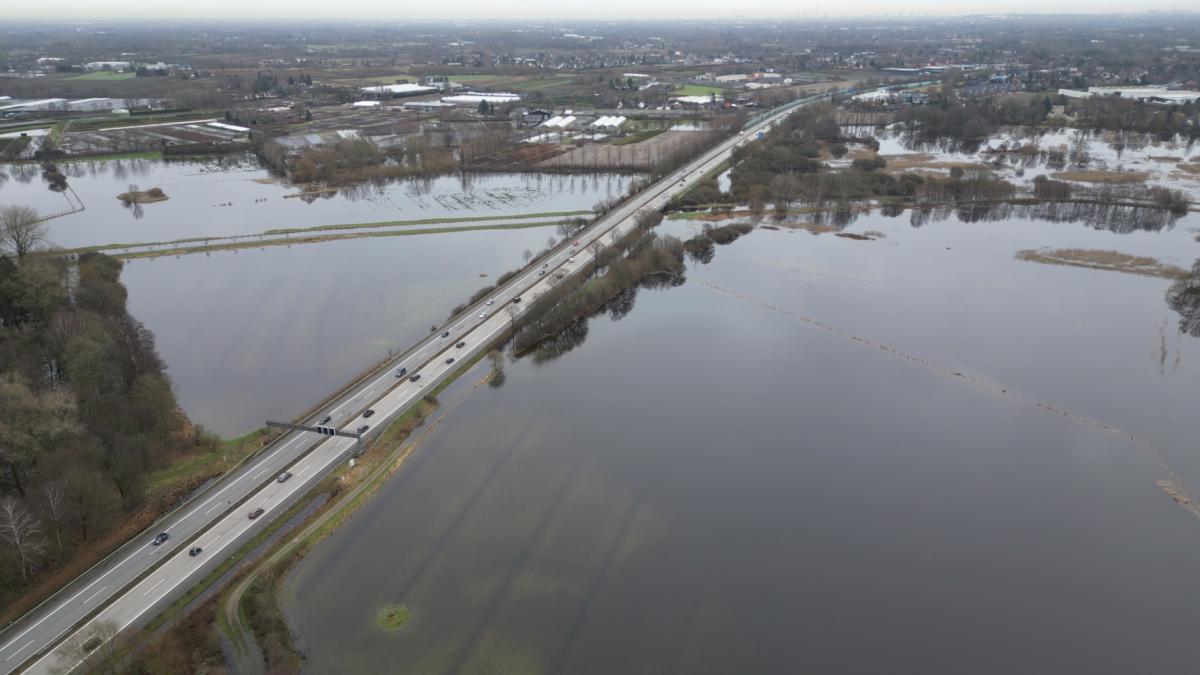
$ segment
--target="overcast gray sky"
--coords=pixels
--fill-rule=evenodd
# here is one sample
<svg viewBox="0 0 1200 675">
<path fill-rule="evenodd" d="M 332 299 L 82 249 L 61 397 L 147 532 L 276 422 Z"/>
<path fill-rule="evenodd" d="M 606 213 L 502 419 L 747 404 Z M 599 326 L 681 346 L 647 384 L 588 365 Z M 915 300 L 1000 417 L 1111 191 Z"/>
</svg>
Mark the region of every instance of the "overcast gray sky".
<svg viewBox="0 0 1200 675">
<path fill-rule="evenodd" d="M 852 3 L 800 2 L 793 0 L 457 0 L 438 2 L 369 0 L 57 0 L 51 4 L 55 17 L 136 18 L 172 18 L 335 19 L 388 19 L 393 21 L 439 19 L 494 19 L 528 21 L 556 19 L 661 19 L 738 17 L 762 18 L 920 14 L 954 15 L 996 12 L 1089 13 L 1159 10 L 1195 11 L 1195 0 L 1146 0 L 1134 3 L 1105 0 L 868 0 Z M 46 3 L 12 1 L 4 12 L 5 16 L 47 20 Z"/>
</svg>

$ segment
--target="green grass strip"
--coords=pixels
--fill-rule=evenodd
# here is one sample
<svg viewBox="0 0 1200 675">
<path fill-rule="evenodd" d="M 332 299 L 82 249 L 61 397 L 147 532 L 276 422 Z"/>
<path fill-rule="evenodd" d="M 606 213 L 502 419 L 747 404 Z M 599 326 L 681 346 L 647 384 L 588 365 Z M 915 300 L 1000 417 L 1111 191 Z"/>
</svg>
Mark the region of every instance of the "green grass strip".
<svg viewBox="0 0 1200 675">
<path fill-rule="evenodd" d="M 209 245 L 191 246 L 109 253 L 113 257 L 120 259 L 130 259 L 185 255 L 215 251 L 260 248 L 271 246 L 284 246 L 298 244 L 307 244 L 358 238 L 408 236 L 484 230 L 509 230 L 535 228 L 556 225 L 556 222 L 538 222 L 510 223 L 482 226 L 469 226 L 378 231 L 370 232 L 351 232 L 335 234 L 320 234 L 291 238 L 259 240 L 243 240 Z M 83 249 L 87 250 L 104 250 L 102 249 Z"/>
<path fill-rule="evenodd" d="M 351 224 L 337 224 L 316 226 L 304 228 L 280 228 L 266 230 L 263 234 L 267 235 L 284 234 L 379 227 L 475 222 L 494 220 L 517 220 L 541 218 L 567 217 L 593 215 L 593 211 L 585 210 L 567 211 L 506 215 L 446 217 L 406 220 L 381 221 Z"/>
</svg>

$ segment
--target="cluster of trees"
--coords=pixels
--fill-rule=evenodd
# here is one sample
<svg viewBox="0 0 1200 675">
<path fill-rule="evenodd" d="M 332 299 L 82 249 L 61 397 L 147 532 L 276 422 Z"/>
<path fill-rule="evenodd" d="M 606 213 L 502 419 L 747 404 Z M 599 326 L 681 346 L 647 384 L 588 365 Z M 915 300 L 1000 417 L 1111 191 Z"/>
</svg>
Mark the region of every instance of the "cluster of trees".
<svg viewBox="0 0 1200 675">
<path fill-rule="evenodd" d="M 935 106 L 915 105 L 902 107 L 896 113 L 895 120 L 904 130 L 906 143 L 910 148 L 936 147 L 946 151 L 974 152 L 1000 125 L 1014 125 L 1033 126 L 1043 123 L 1053 106 L 1053 100 L 1047 96 L 1022 100 L 1009 98 L 960 101 L 948 98 Z"/>
<path fill-rule="evenodd" d="M 831 105 L 822 104 L 803 107 L 769 132 L 765 142 L 746 144 L 734 151 L 733 158 L 734 167 L 731 176 L 733 194 L 740 201 L 750 201 L 752 188 L 756 186 L 767 186 L 776 176 L 811 174 L 818 172 L 822 167 L 819 157 L 822 141 L 838 143 L 842 140 L 834 109 Z"/>
<path fill-rule="evenodd" d="M 1069 113 L 1077 126 L 1097 129 L 1146 132 L 1168 137 L 1178 134 L 1193 138 L 1200 137 L 1200 103 L 1190 102 L 1180 105 L 1160 105 L 1144 103 L 1118 97 L 1093 97 L 1085 99 L 1073 99 L 1069 105 Z"/>
<path fill-rule="evenodd" d="M 594 274 L 591 278 L 575 277 L 558 284 L 551 277 L 552 288 L 537 298 L 522 319 L 521 325 L 514 337 L 514 350 L 519 353 L 526 351 L 559 334 L 589 315 L 602 309 L 625 291 L 652 278 L 664 278 L 670 283 L 682 283 L 685 271 L 683 242 L 671 236 L 659 237 L 650 231 L 662 221 L 662 213 L 655 211 L 639 213 L 636 226 L 630 233 L 606 246 L 597 242 L 587 248 L 593 259 Z"/>
<path fill-rule="evenodd" d="M 1200 260 L 1196 260 L 1189 275 L 1179 280 L 1172 285 L 1167 292 L 1167 303 L 1170 308 L 1180 314 L 1180 330 L 1196 337 L 1200 337 Z"/>
<path fill-rule="evenodd" d="M 61 191 L 66 189 L 68 185 L 67 178 L 54 162 L 46 161 L 42 163 L 43 177 L 49 184 L 50 190 Z"/>
<path fill-rule="evenodd" d="M 438 175 L 458 168 L 458 162 L 449 148 L 432 144 L 425 135 L 418 135 L 399 145 L 384 151 L 370 141 L 363 139 L 346 139 L 320 147 L 308 148 L 291 161 L 284 160 L 290 180 L 299 183 L 323 183 L 332 185 L 352 183 L 366 180 Z"/>
<path fill-rule="evenodd" d="M 65 563 L 79 547 L 87 547 L 145 499 L 147 472 L 162 466 L 171 455 L 210 441 L 191 429 L 179 410 L 150 332 L 126 312 L 126 292 L 119 280 L 121 262 L 95 252 L 81 255 L 76 262 L 34 253 L 43 238 L 30 210 L 12 207 L 3 211 L 3 253 L 0 257 L 0 564 L 0 596 L 7 600 L 37 575 Z"/>
</svg>

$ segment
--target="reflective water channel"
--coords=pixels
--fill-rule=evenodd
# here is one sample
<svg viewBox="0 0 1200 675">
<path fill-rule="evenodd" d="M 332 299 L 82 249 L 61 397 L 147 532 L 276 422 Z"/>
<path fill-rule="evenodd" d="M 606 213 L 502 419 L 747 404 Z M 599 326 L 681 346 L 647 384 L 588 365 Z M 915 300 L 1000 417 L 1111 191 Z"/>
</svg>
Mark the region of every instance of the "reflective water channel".
<svg viewBox="0 0 1200 675">
<path fill-rule="evenodd" d="M 1179 317 L 1165 303 L 1166 279 L 1017 260 L 1017 250 L 1046 247 L 1113 249 L 1188 267 L 1200 255 L 1195 214 L 1163 230 L 1128 232 L 1017 218 L 996 222 L 911 222 L 876 214 L 857 219 L 847 231 L 877 238 L 858 240 L 796 229 L 760 230 L 717 250 L 709 264 L 692 263 L 682 286 L 642 290 L 576 329 L 571 348 L 507 363 L 503 386 L 444 396 L 444 417 L 406 464 L 356 515 L 311 551 L 288 578 L 286 606 L 313 673 L 862 673 L 1167 672 L 1196 662 L 1200 648 L 1193 634 L 1200 617 L 1200 519 L 1174 502 L 1156 481 L 1200 487 L 1195 411 L 1200 409 L 1200 342 L 1178 329 Z M 406 605 L 412 616 L 402 629 L 387 633 L 376 626 L 376 611 L 390 603 Z M 674 222 L 662 230 L 690 236 L 699 224 Z"/>
<path fill-rule="evenodd" d="M 408 180 L 355 186 L 301 197 L 301 188 L 277 181 L 250 156 L 237 156 L 218 161 L 192 162 L 131 159 L 67 162 L 60 166 L 86 210 L 49 221 L 49 240 L 58 246 L 71 247 L 106 244 L 171 241 L 186 238 L 257 234 L 270 229 L 435 218 L 476 217 L 583 210 L 626 190 L 632 177 L 615 174 L 484 174 L 443 176 L 428 180 Z M 63 195 L 49 190 L 36 164 L 0 165 L 0 204 L 17 204 L 33 207 L 44 213 L 55 213 L 68 208 Z M 144 190 L 159 186 L 169 199 L 136 209 L 127 208 L 116 198 L 133 184 Z"/>
<path fill-rule="evenodd" d="M 522 265 L 524 250 L 540 251 L 557 232 L 553 225 L 524 229 L 460 232 L 347 240 L 128 261 L 122 279 L 129 292 L 129 311 L 153 332 L 181 404 L 192 420 L 226 437 L 250 432 L 269 418 L 292 418 L 332 393 L 370 365 L 413 344 L 454 307 L 501 274 Z M 440 218 L 503 218 L 520 214 L 584 211 L 627 190 L 632 177 L 613 174 L 572 175 L 508 174 L 461 175 L 363 185 L 299 199 L 300 188 L 277 181 L 249 155 L 197 162 L 130 159 L 69 162 L 59 165 L 87 209 L 46 222 L 51 244 L 62 246 L 168 241 L 183 238 L 251 234 L 277 228 Z M 19 204 L 50 214 L 66 208 L 64 195 L 50 191 L 36 164 L 0 164 L 0 205 Z M 169 199 L 132 210 L 115 198 L 131 186 L 163 188 Z"/>
</svg>

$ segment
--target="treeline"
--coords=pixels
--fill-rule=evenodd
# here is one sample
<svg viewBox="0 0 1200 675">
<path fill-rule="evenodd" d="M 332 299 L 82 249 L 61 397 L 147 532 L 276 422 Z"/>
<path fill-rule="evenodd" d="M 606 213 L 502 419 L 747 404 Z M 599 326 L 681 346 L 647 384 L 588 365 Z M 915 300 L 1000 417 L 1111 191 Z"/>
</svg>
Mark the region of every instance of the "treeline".
<svg viewBox="0 0 1200 675">
<path fill-rule="evenodd" d="M 0 541 L 0 605 L 81 552 L 90 548 L 123 518 L 143 505 L 147 492 L 147 475 L 176 454 L 216 442 L 190 426 L 178 407 L 151 333 L 126 311 L 126 292 L 119 279 L 122 266 L 119 260 L 89 252 L 73 263 L 64 258 L 32 254 L 0 256 Z"/>
<path fill-rule="evenodd" d="M 1050 97 L 1041 97 L 1022 102 L 1017 99 L 986 99 L 982 101 L 961 101 L 945 100 L 938 106 L 911 105 L 902 107 L 896 112 L 895 121 L 903 131 L 906 144 L 910 147 L 935 146 L 947 152 L 973 152 L 1001 125 L 1035 126 L 1044 122 L 1054 103 Z"/>
<path fill-rule="evenodd" d="M 514 350 L 518 355 L 561 333 L 581 319 L 599 310 L 626 290 L 653 277 L 661 277 L 680 284 L 685 270 L 683 242 L 674 237 L 659 237 L 650 231 L 663 219 L 660 212 L 646 212 L 639 215 L 637 227 L 607 248 L 591 247 L 593 273 L 591 278 L 579 275 L 555 283 L 555 277 L 551 277 L 552 287 L 536 299 L 522 318 L 514 336 Z"/>
<path fill-rule="evenodd" d="M 367 139 L 343 139 L 327 145 L 305 149 L 298 155 L 290 157 L 284 148 L 265 135 L 257 135 L 251 139 L 256 152 L 270 167 L 287 176 L 295 183 L 319 183 L 327 185 L 342 185 L 371 180 L 435 175 L 455 170 L 460 165 L 450 148 L 433 144 L 425 135 L 417 135 L 398 145 L 383 149 Z"/>
<path fill-rule="evenodd" d="M 1192 138 L 1200 137 L 1200 104 L 1193 102 L 1176 105 L 1143 103 L 1118 97 L 1094 97 L 1085 99 L 1072 99 L 1067 109 L 1073 118 L 1072 125 L 1097 129 L 1146 132 L 1169 138 L 1177 134 Z"/>
<path fill-rule="evenodd" d="M 715 254 L 715 244 L 723 245 L 731 243 L 754 229 L 753 224 L 743 223 L 735 223 L 717 227 L 706 224 L 700 233 L 683 242 L 683 250 L 694 260 L 707 265 L 712 260 Z"/>
</svg>

